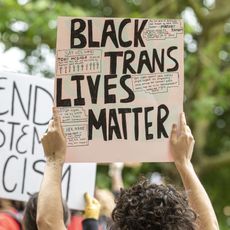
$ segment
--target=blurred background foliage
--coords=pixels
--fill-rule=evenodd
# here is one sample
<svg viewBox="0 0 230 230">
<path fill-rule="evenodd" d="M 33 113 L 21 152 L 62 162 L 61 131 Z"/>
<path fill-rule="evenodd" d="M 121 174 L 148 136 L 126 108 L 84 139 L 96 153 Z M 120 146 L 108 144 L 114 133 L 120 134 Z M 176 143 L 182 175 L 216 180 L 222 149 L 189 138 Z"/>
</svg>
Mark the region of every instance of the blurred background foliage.
<svg viewBox="0 0 230 230">
<path fill-rule="evenodd" d="M 185 97 L 184 105 L 187 119 L 195 137 L 196 143 L 193 161 L 198 174 L 213 202 L 222 230 L 230 229 L 230 119 L 230 7 L 229 0 L 99 0 L 59 0 L 55 1 L 49 0 L 0 0 L 0 50 L 5 56 L 11 53 L 20 53 L 21 67 L 18 71 L 48 77 L 54 77 L 54 61 L 56 37 L 56 22 L 57 16 L 91 16 L 124 17 L 171 18 L 183 18 L 185 23 L 184 47 L 185 51 Z M 181 184 L 179 177 L 173 164 L 146 163 L 135 167 L 127 165 L 123 173 L 126 187 L 135 182 L 140 175 L 150 176 L 152 172 L 160 172 L 169 182 Z M 111 187 L 107 164 L 98 166 L 97 183 L 99 187 Z"/>
</svg>

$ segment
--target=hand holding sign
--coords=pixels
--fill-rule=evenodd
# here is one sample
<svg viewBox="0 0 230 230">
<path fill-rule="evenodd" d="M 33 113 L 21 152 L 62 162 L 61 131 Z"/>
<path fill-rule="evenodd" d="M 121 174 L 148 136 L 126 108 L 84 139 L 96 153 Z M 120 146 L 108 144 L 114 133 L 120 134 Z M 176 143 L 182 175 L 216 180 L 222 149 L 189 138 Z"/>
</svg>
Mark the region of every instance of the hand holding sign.
<svg viewBox="0 0 230 230">
<path fill-rule="evenodd" d="M 46 156 L 48 161 L 53 161 L 58 160 L 62 163 L 64 163 L 65 159 L 66 147 L 66 142 L 65 135 L 63 131 L 58 113 L 55 107 L 53 107 L 53 120 L 50 120 L 48 128 L 48 132 L 44 134 L 41 140 L 44 150 Z"/>
<path fill-rule="evenodd" d="M 100 203 L 96 199 L 92 197 L 87 193 L 85 193 L 84 196 L 86 202 L 85 211 L 85 218 L 89 218 L 96 219 L 96 221 L 99 217 L 100 209 L 101 206 Z"/>
<path fill-rule="evenodd" d="M 175 164 L 179 166 L 187 163 L 190 162 L 192 155 L 194 144 L 195 142 L 189 126 L 187 126 L 185 116 L 183 112 L 180 116 L 180 125 L 179 129 L 178 129 L 176 124 L 173 124 L 170 140 L 171 144 L 172 154 L 174 158 L 175 162 Z"/>
</svg>

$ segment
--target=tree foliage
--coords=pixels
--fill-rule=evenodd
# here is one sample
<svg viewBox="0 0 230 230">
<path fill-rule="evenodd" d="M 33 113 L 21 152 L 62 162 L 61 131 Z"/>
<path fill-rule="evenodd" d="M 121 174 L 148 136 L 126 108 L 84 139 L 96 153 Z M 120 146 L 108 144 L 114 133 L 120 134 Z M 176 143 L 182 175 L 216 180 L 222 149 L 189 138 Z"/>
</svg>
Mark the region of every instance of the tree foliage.
<svg viewBox="0 0 230 230">
<path fill-rule="evenodd" d="M 227 229 L 227 218 L 223 213 L 224 207 L 230 204 L 230 198 L 229 194 L 230 186 L 229 180 L 230 166 L 230 62 L 230 3 L 226 0 L 132 0 L 61 0 L 0 0 L 0 40 L 4 47 L 5 52 L 13 47 L 17 47 L 25 52 L 25 56 L 22 61 L 26 64 L 28 73 L 36 74 L 40 72 L 47 77 L 52 77 L 55 69 L 46 68 L 47 52 L 52 56 L 55 52 L 56 30 L 56 19 L 58 15 L 73 16 L 95 16 L 118 17 L 185 18 L 185 110 L 189 124 L 193 131 L 196 142 L 194 157 L 194 163 L 202 181 L 210 194 L 223 229 Z M 125 168 L 125 180 L 126 184 L 132 183 L 138 175 L 157 170 L 168 176 L 172 181 L 179 177 L 175 173 L 175 168 L 169 164 L 144 164 L 140 167 L 133 169 Z M 101 166 L 98 176 L 98 184 L 108 183 L 107 170 L 106 166 Z"/>
</svg>

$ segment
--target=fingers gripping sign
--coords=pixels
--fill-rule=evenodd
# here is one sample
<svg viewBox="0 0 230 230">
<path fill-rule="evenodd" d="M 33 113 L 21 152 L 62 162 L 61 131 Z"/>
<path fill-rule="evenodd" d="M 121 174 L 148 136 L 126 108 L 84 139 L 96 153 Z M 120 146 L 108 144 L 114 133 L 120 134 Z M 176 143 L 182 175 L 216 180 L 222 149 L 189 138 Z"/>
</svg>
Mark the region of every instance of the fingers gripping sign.
<svg viewBox="0 0 230 230">
<path fill-rule="evenodd" d="M 64 136 L 63 130 L 61 124 L 60 118 L 58 113 L 58 109 L 55 107 L 53 107 L 53 127 L 59 131 L 63 133 Z"/>
<path fill-rule="evenodd" d="M 189 126 L 187 126 L 186 119 L 184 114 L 183 112 L 180 116 L 180 127 L 178 128 L 176 124 L 173 124 L 170 139 L 170 141 L 172 153 L 175 163 L 176 164 L 183 164 L 190 161 L 191 160 L 194 144 L 195 142 Z"/>
<path fill-rule="evenodd" d="M 185 115 L 186 114 L 182 113 L 180 115 L 180 132 L 184 132 L 185 134 L 186 130 L 186 125 L 187 127 Z"/>
<path fill-rule="evenodd" d="M 44 134 L 41 139 L 45 155 L 47 158 L 47 160 L 59 160 L 63 163 L 64 163 L 66 148 L 66 142 L 65 135 L 62 128 L 57 108 L 53 107 L 53 119 L 49 121 L 48 129 L 47 133 Z"/>
<path fill-rule="evenodd" d="M 177 140 L 177 125 L 175 124 L 173 124 L 171 133 L 170 140 L 172 144 L 176 144 Z"/>
</svg>

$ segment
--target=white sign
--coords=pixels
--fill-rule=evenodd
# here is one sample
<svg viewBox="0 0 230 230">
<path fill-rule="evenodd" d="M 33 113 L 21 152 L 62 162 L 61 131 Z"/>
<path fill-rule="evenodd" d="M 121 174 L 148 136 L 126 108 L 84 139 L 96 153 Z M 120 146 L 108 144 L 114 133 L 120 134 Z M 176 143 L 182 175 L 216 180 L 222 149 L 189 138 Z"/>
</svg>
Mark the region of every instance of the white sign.
<svg viewBox="0 0 230 230">
<path fill-rule="evenodd" d="M 173 123 L 178 123 L 179 115 L 183 110 L 183 89 L 184 85 L 183 60 L 183 20 L 119 18 L 85 18 L 59 17 L 58 22 L 56 61 L 55 102 L 61 114 L 62 122 L 68 141 L 68 151 L 67 160 L 81 162 L 121 162 L 133 162 L 172 161 L 169 149 L 169 137 L 171 129 Z"/>
<path fill-rule="evenodd" d="M 0 71 L 0 161 L 0 197 L 5 198 L 26 201 L 30 195 L 39 190 L 44 170 L 45 160 L 42 146 L 39 139 L 46 130 L 49 121 L 52 117 L 53 96 L 53 80 L 13 73 Z M 93 196 L 95 183 L 96 164 L 91 163 L 89 164 L 65 164 L 63 170 L 62 188 L 63 196 L 67 201 L 70 208 L 80 210 L 84 209 L 84 204 L 83 193 L 88 192 Z"/>
</svg>

